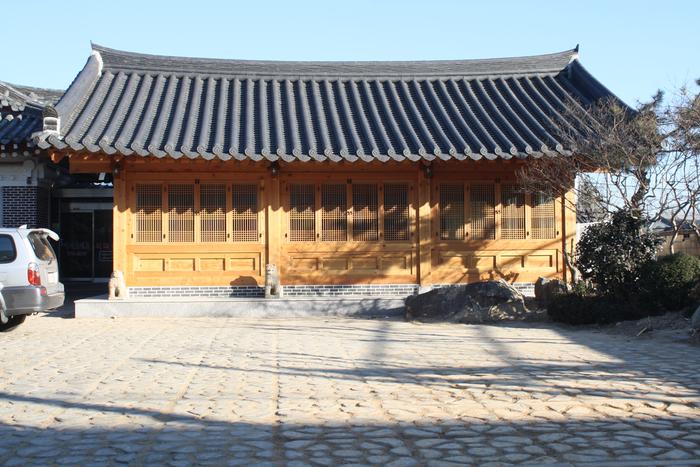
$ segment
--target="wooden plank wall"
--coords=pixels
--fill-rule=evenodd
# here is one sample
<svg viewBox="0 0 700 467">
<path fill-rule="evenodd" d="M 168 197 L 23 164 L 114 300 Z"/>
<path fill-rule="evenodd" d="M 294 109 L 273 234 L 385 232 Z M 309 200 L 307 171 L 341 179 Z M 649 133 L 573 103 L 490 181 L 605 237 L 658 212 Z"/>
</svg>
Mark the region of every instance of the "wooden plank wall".
<svg viewBox="0 0 700 467">
<path fill-rule="evenodd" d="M 508 240 L 500 239 L 501 226 L 499 222 L 502 207 L 500 203 L 500 185 L 517 182 L 516 172 L 520 165 L 505 163 L 494 163 L 474 164 L 471 170 L 460 169 L 452 163 L 434 164 L 432 181 L 431 211 L 432 239 L 430 243 L 431 271 L 427 278 L 423 278 L 422 284 L 462 283 L 490 279 L 504 279 L 510 282 L 535 282 L 538 277 L 559 278 L 564 277 L 564 262 L 562 250 L 565 244 L 569 245 L 575 234 L 575 212 L 564 208 L 563 198 L 555 200 L 555 222 L 556 230 L 554 238 L 542 240 L 532 239 L 528 231 L 527 238 L 520 240 Z M 496 213 L 495 240 L 476 240 L 467 238 L 463 240 L 441 240 L 439 234 L 439 186 L 441 182 L 466 182 L 467 187 L 471 183 L 493 183 L 496 187 Z M 531 196 L 526 194 L 525 214 L 528 226 L 531 219 Z M 565 223 L 571 226 L 568 233 L 565 229 Z"/>
<path fill-rule="evenodd" d="M 565 278 L 563 250 L 572 251 L 575 232 L 575 212 L 564 207 L 564 200 L 555 200 L 556 238 L 544 240 L 525 239 L 521 240 L 441 240 L 439 236 L 439 183 L 446 181 L 484 182 L 496 184 L 514 182 L 519 164 L 506 162 L 434 162 L 429 172 L 419 163 L 312 163 L 280 164 L 280 173 L 274 177 L 268 169 L 268 163 L 134 159 L 122 161 L 115 180 L 114 237 L 114 268 L 125 272 L 128 286 L 189 285 L 263 285 L 265 263 L 278 264 L 284 284 L 415 283 L 426 285 L 503 278 L 511 282 L 533 282 L 540 276 Z M 228 182 L 254 179 L 260 186 L 260 223 L 262 235 L 258 242 L 234 243 L 136 243 L 134 239 L 133 186 L 140 181 L 158 182 L 191 181 L 195 179 Z M 404 182 L 410 185 L 410 237 L 404 242 L 325 242 L 290 242 L 288 238 L 288 185 L 293 182 L 348 182 Z M 531 217 L 528 194 L 526 213 L 528 224 Z M 82 170 L 102 164 L 91 160 Z M 496 212 L 502 209 L 496 196 Z M 572 193 L 567 201 L 576 203 Z"/>
</svg>

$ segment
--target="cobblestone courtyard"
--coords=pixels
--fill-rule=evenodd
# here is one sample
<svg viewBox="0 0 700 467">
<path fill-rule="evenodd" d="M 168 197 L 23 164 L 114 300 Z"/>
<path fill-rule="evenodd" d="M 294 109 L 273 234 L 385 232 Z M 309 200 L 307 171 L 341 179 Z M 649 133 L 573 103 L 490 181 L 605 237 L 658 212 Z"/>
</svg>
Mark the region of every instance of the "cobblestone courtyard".
<svg viewBox="0 0 700 467">
<path fill-rule="evenodd" d="M 572 331 L 543 326 L 537 328 L 446 325 L 418 325 L 395 321 L 299 319 L 282 320 L 186 319 L 73 320 L 46 316 L 31 318 L 14 332 L 0 335 L 3 360 L 0 382 L 0 465 L 94 464 L 313 465 L 362 464 L 389 465 L 541 464 L 680 465 L 700 463 L 700 350 L 696 347 L 650 340 L 631 340 L 588 331 Z"/>
</svg>

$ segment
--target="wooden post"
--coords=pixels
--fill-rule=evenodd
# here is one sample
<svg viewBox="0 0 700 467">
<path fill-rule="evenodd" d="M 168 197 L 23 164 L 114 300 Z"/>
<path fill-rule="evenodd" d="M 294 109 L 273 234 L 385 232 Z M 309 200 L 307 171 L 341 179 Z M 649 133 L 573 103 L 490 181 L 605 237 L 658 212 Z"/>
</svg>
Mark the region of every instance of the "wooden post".
<svg viewBox="0 0 700 467">
<path fill-rule="evenodd" d="M 131 271 L 128 270 L 126 248 L 126 244 L 130 241 L 131 233 L 127 228 L 127 217 L 129 213 L 127 186 L 123 164 L 113 176 L 113 195 L 114 199 L 113 206 L 113 270 L 123 272 L 128 287 L 128 281 Z"/>
<path fill-rule="evenodd" d="M 573 258 L 575 244 L 576 228 L 576 196 L 573 188 L 566 193 L 562 200 L 562 258 L 561 258 L 563 274 L 563 280 L 566 281 L 570 280 L 570 273 L 567 269 L 564 257 L 564 253 L 569 253 Z"/>
<path fill-rule="evenodd" d="M 280 187 L 280 178 L 279 174 L 273 175 L 269 174 L 267 177 L 267 183 L 265 183 L 265 191 L 267 195 L 267 201 L 266 205 L 267 213 L 267 228 L 265 232 L 266 237 L 265 240 L 267 252 L 267 263 L 276 265 L 279 272 L 281 269 L 281 254 L 282 228 L 283 217 Z M 264 264 L 260 272 L 264 277 L 265 271 Z"/>
<path fill-rule="evenodd" d="M 494 237 L 495 240 L 501 239 L 502 215 L 502 208 L 503 210 L 501 195 L 501 186 L 500 179 L 496 179 L 494 186 L 494 221 L 495 225 L 494 230 L 495 230 Z"/>
<path fill-rule="evenodd" d="M 532 194 L 528 192 L 524 194 L 524 200 L 525 222 L 525 239 L 528 240 L 532 238 L 532 202 L 533 198 Z"/>
<path fill-rule="evenodd" d="M 193 188 L 193 197 L 194 195 L 193 204 L 194 204 L 193 211 L 193 230 L 194 242 L 197 244 L 201 243 L 201 185 L 197 179 Z M 196 261 L 199 262 L 199 258 L 196 258 Z M 196 270 L 200 270 L 197 267 Z"/>
<path fill-rule="evenodd" d="M 431 285 L 432 256 L 431 213 L 431 179 L 427 177 L 423 166 L 419 165 L 418 174 L 418 188 L 417 192 L 418 206 L 418 264 L 418 284 L 422 287 Z"/>
</svg>

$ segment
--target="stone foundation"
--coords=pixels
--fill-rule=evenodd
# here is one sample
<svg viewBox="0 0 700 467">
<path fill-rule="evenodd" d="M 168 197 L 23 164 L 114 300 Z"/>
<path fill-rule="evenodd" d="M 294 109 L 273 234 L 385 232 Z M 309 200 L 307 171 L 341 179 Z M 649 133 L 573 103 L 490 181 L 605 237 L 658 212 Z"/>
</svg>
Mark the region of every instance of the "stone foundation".
<svg viewBox="0 0 700 467">
<path fill-rule="evenodd" d="M 283 285 L 284 296 L 290 297 L 405 297 L 419 293 L 419 286 L 415 284 L 354 284 L 350 285 Z M 137 298 L 174 298 L 178 297 L 239 298 L 255 298 L 264 297 L 264 287 L 254 286 L 155 286 L 153 287 L 129 287 L 129 296 Z M 527 297 L 534 297 L 534 284 L 528 283 L 513 283 L 514 288 Z M 420 290 L 425 291 L 450 285 L 451 284 L 436 284 Z"/>
<path fill-rule="evenodd" d="M 354 284 L 352 285 L 293 285 L 283 286 L 284 295 L 291 297 L 310 297 L 333 296 L 343 297 L 348 296 L 387 297 L 404 297 L 416 294 L 419 286 L 415 284 Z"/>
<path fill-rule="evenodd" d="M 264 288 L 257 286 L 155 286 L 153 287 L 129 287 L 129 296 L 135 298 L 168 298 L 183 297 L 181 298 L 194 297 L 223 298 L 255 298 L 264 297 Z"/>
<path fill-rule="evenodd" d="M 418 286 L 414 284 L 355 284 L 353 285 L 289 285 L 283 286 L 284 297 L 405 297 L 417 293 Z M 254 286 L 156 286 L 152 287 L 129 287 L 129 296 L 136 298 L 200 297 L 217 298 L 255 298 L 264 297 L 264 287 Z"/>
</svg>

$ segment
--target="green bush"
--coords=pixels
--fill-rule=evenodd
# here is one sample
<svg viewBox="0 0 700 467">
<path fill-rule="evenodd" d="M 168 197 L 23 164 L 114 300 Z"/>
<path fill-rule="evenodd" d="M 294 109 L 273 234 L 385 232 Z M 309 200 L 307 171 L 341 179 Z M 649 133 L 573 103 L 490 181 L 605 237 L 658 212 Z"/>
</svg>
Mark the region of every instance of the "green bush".
<svg viewBox="0 0 700 467">
<path fill-rule="evenodd" d="M 577 293 L 570 293 L 554 297 L 547 307 L 548 316 L 554 321 L 573 325 L 596 324 L 607 324 L 625 320 L 636 319 L 642 317 L 637 308 L 627 302 L 620 302 L 608 296 L 588 295 Z"/>
<path fill-rule="evenodd" d="M 649 302 L 659 305 L 669 310 L 679 310 L 692 304 L 691 291 L 700 279 L 700 259 L 683 253 L 678 253 L 673 255 L 662 257 L 656 260 L 650 261 L 641 269 L 641 285 Z"/>
<path fill-rule="evenodd" d="M 583 276 L 593 282 L 599 294 L 611 297 L 616 301 L 623 302 L 637 297 L 641 267 L 655 258 L 657 248 L 661 241 L 654 235 L 644 231 L 645 220 L 634 216 L 629 211 L 621 211 L 614 214 L 609 221 L 590 226 L 583 234 L 577 246 L 578 252 L 577 265 Z"/>
</svg>

